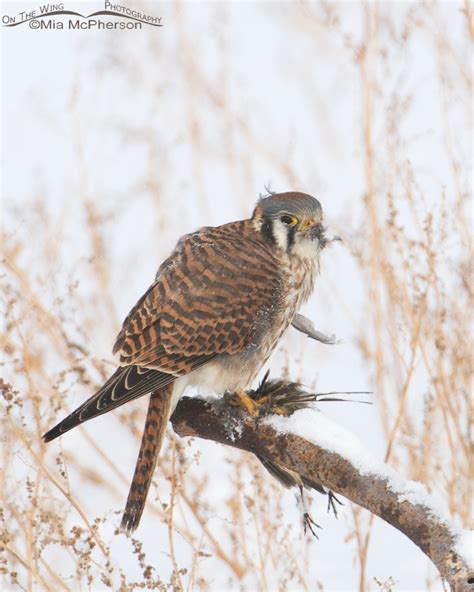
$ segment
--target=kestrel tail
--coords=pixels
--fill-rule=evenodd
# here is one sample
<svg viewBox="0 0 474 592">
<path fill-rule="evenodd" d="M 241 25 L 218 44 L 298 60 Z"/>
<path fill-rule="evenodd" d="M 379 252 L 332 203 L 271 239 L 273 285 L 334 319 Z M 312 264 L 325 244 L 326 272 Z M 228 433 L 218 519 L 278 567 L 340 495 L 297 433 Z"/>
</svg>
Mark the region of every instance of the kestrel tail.
<svg viewBox="0 0 474 592">
<path fill-rule="evenodd" d="M 107 412 L 129 401 L 153 392 L 144 436 L 123 524 L 126 530 L 133 530 L 138 524 L 167 422 L 185 388 L 191 384 L 221 394 L 227 391 L 240 393 L 243 402 L 251 410 L 256 403 L 242 393 L 256 377 L 282 335 L 295 317 L 301 304 L 310 296 L 319 267 L 319 254 L 327 243 L 322 222 L 323 215 L 320 203 L 308 194 L 290 192 L 271 195 L 259 200 L 251 218 L 214 227 L 206 227 L 182 237 L 172 253 L 159 268 L 153 283 L 127 316 L 113 348 L 121 364 L 99 391 L 43 436 L 47 442 L 87 420 Z"/>
<path fill-rule="evenodd" d="M 159 391 L 154 391 L 150 396 L 146 420 L 134 474 L 121 523 L 121 528 L 126 531 L 131 532 L 135 530 L 139 523 L 144 507 L 159 453 L 165 434 L 170 411 L 172 390 L 172 384 Z"/>
</svg>

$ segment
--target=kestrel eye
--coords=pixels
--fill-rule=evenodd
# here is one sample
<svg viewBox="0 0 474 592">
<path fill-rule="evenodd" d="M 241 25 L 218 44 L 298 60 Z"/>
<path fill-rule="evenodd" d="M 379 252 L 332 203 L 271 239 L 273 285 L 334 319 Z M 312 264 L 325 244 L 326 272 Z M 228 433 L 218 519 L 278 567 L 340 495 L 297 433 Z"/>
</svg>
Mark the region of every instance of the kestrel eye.
<svg viewBox="0 0 474 592">
<path fill-rule="evenodd" d="M 288 215 L 284 215 L 280 217 L 280 221 L 284 224 L 289 226 L 293 226 L 297 224 L 298 223 L 298 219 L 296 217 Z"/>
</svg>

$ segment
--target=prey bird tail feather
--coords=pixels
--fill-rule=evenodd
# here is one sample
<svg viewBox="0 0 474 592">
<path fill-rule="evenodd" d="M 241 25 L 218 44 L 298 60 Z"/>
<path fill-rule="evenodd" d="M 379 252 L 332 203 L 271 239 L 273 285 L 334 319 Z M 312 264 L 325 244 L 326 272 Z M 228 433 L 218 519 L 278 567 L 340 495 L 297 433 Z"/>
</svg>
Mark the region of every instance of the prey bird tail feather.
<svg viewBox="0 0 474 592">
<path fill-rule="evenodd" d="M 159 453 L 166 431 L 167 424 L 171 413 L 171 403 L 173 384 L 169 384 L 160 390 L 151 393 L 148 409 L 147 416 L 133 478 L 121 523 L 121 529 L 126 532 L 131 533 L 138 527 L 143 511 Z"/>
<path fill-rule="evenodd" d="M 271 461 L 263 456 L 256 455 L 258 459 L 271 475 L 276 479 L 284 486 L 288 488 L 295 486 L 305 486 L 311 489 L 313 489 L 324 495 L 328 494 L 327 493 L 326 489 L 320 484 L 305 477 L 298 474 L 298 473 Z"/>
<path fill-rule="evenodd" d="M 43 436 L 44 441 L 48 442 L 88 420 L 108 412 L 122 405 L 127 402 L 173 383 L 177 376 L 153 369 L 141 367 L 137 365 L 130 366 L 119 367 L 116 371 L 97 392 L 63 420 L 45 434 Z"/>
</svg>

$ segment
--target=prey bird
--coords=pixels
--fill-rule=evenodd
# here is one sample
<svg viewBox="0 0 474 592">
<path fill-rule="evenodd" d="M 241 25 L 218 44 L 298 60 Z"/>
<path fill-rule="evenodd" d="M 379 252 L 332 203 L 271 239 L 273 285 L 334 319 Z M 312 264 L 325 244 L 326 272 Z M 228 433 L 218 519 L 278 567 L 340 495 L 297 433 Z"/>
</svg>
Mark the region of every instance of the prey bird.
<svg viewBox="0 0 474 592">
<path fill-rule="evenodd" d="M 172 253 L 161 265 L 152 284 L 126 317 L 113 348 L 120 366 L 96 393 L 42 437 L 48 442 L 86 421 L 110 411 L 131 400 L 150 394 L 147 416 L 136 467 L 121 525 L 129 533 L 138 527 L 168 421 L 185 389 L 190 385 L 208 389 L 218 394 L 235 393 L 234 404 L 242 406 L 257 418 L 259 403 L 243 390 L 251 384 L 290 324 L 310 334 L 310 329 L 301 326 L 301 317 L 297 315 L 299 308 L 311 295 L 319 268 L 320 253 L 331 240 L 326 237 L 322 209 L 318 200 L 304 193 L 289 192 L 269 195 L 258 201 L 251 218 L 214 227 L 205 227 L 182 237 Z M 281 468 L 266 464 L 267 468 L 284 482 L 290 478 Z"/>
</svg>

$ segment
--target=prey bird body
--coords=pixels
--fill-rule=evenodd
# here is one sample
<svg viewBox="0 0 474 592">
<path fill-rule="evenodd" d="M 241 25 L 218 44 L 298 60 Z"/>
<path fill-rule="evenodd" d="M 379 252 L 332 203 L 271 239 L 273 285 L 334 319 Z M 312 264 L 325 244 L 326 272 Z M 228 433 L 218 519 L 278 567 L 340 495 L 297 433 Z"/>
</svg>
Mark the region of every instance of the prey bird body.
<svg viewBox="0 0 474 592">
<path fill-rule="evenodd" d="M 311 294 L 319 267 L 319 253 L 328 241 L 324 235 L 321 206 L 315 198 L 300 192 L 269 195 L 259 201 L 251 218 L 214 227 L 206 227 L 181 238 L 172 254 L 161 265 L 151 286 L 126 317 L 113 349 L 121 365 L 99 391 L 44 436 L 45 441 L 51 440 L 87 420 L 107 412 L 138 397 L 152 393 L 143 437 L 134 477 L 122 523 L 124 529 L 131 531 L 138 525 L 168 420 L 186 387 L 192 385 L 222 394 L 227 391 L 240 393 L 242 403 L 251 411 L 255 403 L 243 392 L 254 380 L 282 335 L 294 319 L 300 306 Z"/>
</svg>

